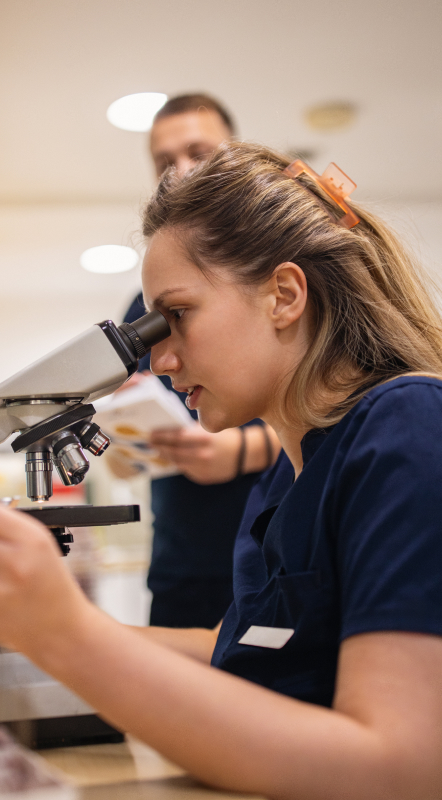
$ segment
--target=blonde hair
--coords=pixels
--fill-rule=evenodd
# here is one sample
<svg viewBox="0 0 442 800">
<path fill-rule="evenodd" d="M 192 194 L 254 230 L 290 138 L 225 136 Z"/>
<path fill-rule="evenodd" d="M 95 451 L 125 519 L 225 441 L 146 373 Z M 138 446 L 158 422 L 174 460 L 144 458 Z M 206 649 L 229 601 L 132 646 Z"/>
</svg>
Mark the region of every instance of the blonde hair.
<svg viewBox="0 0 442 800">
<path fill-rule="evenodd" d="M 311 427 L 324 427 L 338 422 L 371 386 L 408 372 L 442 373 L 442 321 L 428 293 L 416 264 L 387 225 L 356 203 L 348 203 L 362 221 L 350 231 L 336 223 L 343 212 L 306 174 L 295 180 L 282 173 L 289 162 L 287 158 L 259 145 L 243 143 L 229 143 L 219 147 L 208 160 L 181 179 L 171 169 L 165 174 L 144 212 L 143 232 L 146 237 L 165 227 L 177 229 L 193 262 L 204 271 L 222 267 L 234 274 L 236 282 L 249 286 L 264 283 L 280 263 L 290 261 L 299 265 L 306 275 L 309 301 L 314 313 L 314 330 L 308 350 L 293 376 L 285 401 L 286 420 L 296 419 Z M 338 394 L 345 399 L 329 411 L 324 406 L 324 397 Z"/>
</svg>

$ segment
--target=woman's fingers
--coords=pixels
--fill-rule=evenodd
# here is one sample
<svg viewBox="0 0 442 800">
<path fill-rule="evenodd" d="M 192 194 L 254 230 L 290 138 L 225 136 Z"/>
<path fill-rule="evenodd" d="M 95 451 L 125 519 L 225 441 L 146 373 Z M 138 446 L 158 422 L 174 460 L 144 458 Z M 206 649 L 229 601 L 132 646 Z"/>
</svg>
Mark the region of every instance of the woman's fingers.
<svg viewBox="0 0 442 800">
<path fill-rule="evenodd" d="M 47 528 L 23 512 L 0 508 L 0 644 L 12 647 L 32 656 L 31 649 L 37 640 L 49 635 L 58 635 L 66 629 L 66 623 L 85 599 L 63 563 L 58 546 Z"/>
<path fill-rule="evenodd" d="M 206 432 L 198 429 L 192 429 L 179 428 L 175 429 L 158 429 L 152 432 L 149 442 L 153 447 L 166 446 L 185 448 L 200 447 L 206 440 Z"/>
<path fill-rule="evenodd" d="M 8 543 L 13 543 L 18 546 L 22 543 L 42 537 L 46 540 L 52 540 L 47 528 L 39 522 L 26 514 L 17 510 L 12 510 L 7 507 L 0 505 L 0 545 Z"/>
<path fill-rule="evenodd" d="M 201 449 L 193 448 L 184 448 L 177 446 L 176 447 L 170 446 L 155 447 L 161 459 L 172 462 L 178 466 L 184 466 L 205 460 L 206 460 L 205 451 L 201 451 Z"/>
</svg>

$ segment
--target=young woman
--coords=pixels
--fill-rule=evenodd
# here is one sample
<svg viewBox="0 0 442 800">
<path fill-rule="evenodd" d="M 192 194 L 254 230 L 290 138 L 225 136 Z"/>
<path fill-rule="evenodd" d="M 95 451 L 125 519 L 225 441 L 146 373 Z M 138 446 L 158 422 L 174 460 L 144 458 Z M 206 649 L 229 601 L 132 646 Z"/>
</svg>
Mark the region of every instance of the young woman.
<svg viewBox="0 0 442 800">
<path fill-rule="evenodd" d="M 86 600 L 70 578 L 47 531 L 18 512 L 0 512 L 0 642 L 21 651 L 81 695 L 109 721 L 136 735 L 211 785 L 295 800 L 440 800 L 442 793 L 442 460 L 439 453 L 442 436 L 442 323 L 403 248 L 381 222 L 360 208 L 342 201 L 342 192 L 304 173 L 292 178 L 286 159 L 257 146 L 234 143 L 217 151 L 211 159 L 182 180 L 166 174 L 145 212 L 144 231 L 150 242 L 142 275 L 146 302 L 166 314 L 173 334 L 152 350 L 152 370 L 170 375 L 177 391 L 186 391 L 205 428 L 214 432 L 261 417 L 275 429 L 286 452 L 253 493 L 238 540 L 235 570 L 235 599 L 219 632 L 202 630 L 130 629 L 108 618 Z M 250 530 L 254 510 L 261 512 Z"/>
</svg>

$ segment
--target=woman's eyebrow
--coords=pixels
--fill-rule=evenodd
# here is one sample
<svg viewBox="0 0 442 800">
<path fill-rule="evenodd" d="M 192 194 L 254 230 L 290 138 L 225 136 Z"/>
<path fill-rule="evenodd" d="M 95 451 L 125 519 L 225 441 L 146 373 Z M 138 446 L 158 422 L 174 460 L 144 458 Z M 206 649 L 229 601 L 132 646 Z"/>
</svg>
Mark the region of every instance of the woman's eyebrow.
<svg viewBox="0 0 442 800">
<path fill-rule="evenodd" d="M 178 292 L 186 291 L 188 287 L 174 287 L 176 288 L 166 290 L 159 295 L 157 297 L 152 303 L 152 307 L 160 311 L 165 308 L 166 303 L 165 302 L 167 297 Z"/>
</svg>

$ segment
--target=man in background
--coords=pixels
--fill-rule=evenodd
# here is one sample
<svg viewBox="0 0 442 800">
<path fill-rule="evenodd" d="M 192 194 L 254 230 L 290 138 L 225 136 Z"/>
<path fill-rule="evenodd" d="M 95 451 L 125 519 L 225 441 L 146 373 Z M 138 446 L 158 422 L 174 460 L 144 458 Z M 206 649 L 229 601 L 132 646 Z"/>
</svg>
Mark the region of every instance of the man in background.
<svg viewBox="0 0 442 800">
<path fill-rule="evenodd" d="M 156 114 L 150 134 L 149 148 L 158 179 L 168 167 L 174 166 L 181 176 L 201 160 L 211 154 L 221 143 L 234 137 L 236 132 L 233 120 L 228 111 L 217 101 L 207 95 L 199 94 L 188 94 L 169 99 L 163 107 Z"/>
<path fill-rule="evenodd" d="M 223 617 L 232 599 L 232 553 L 236 535 L 250 490 L 260 472 L 274 463 L 280 447 L 273 430 L 258 420 L 240 429 L 231 429 L 215 434 L 207 433 L 199 425 L 190 429 L 155 431 L 150 442 L 162 457 L 176 465 L 181 474 L 152 480 L 153 542 L 152 557 L 147 584 L 153 593 L 150 624 L 171 627 L 200 627 L 213 628 Z M 235 127 L 230 114 L 218 101 L 204 94 L 190 94 L 171 98 L 156 115 L 150 134 L 149 146 L 158 179 L 168 167 L 174 167 L 181 176 L 222 143 L 235 135 Z M 121 458 L 110 453 L 109 462 L 117 477 L 130 477 L 134 472 Z M 131 322 L 146 313 L 141 292 L 134 300 L 125 317 L 125 322 Z M 139 371 L 150 369 L 150 356 L 140 360 Z M 164 385 L 173 392 L 170 379 L 166 376 L 159 376 Z M 184 403 L 186 394 L 175 392 Z"/>
</svg>

